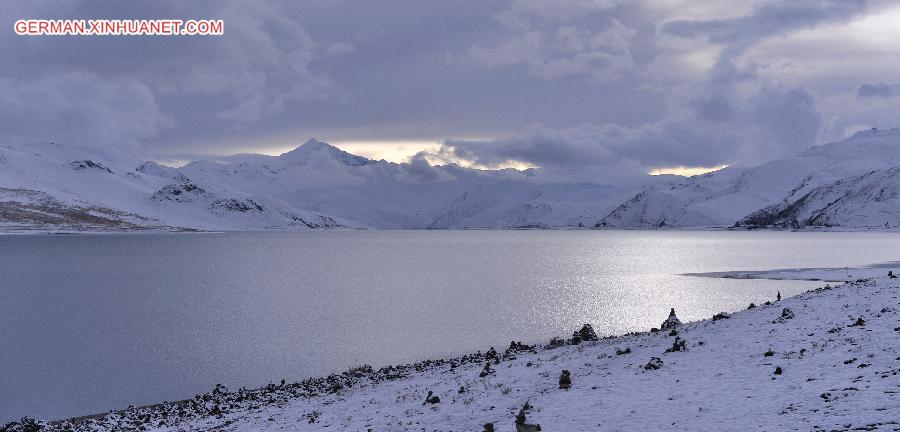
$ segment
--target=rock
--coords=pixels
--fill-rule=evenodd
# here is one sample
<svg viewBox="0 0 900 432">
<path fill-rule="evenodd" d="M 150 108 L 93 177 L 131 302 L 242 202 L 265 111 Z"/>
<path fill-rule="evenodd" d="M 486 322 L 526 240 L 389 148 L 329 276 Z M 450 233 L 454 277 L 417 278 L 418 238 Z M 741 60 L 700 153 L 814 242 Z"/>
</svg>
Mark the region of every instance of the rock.
<svg viewBox="0 0 900 432">
<path fill-rule="evenodd" d="M 525 351 L 530 351 L 534 348 L 521 342 L 511 341 L 509 346 L 504 354 L 510 355 L 509 354 Z"/>
<path fill-rule="evenodd" d="M 482 371 L 480 372 L 479 377 L 483 378 L 494 373 L 494 371 L 491 367 L 491 365 L 488 361 L 484 366 Z"/>
<path fill-rule="evenodd" d="M 713 321 L 717 321 L 719 320 L 732 318 L 730 314 L 725 312 L 721 312 L 716 314 L 712 317 Z"/>
<path fill-rule="evenodd" d="M 490 359 L 494 359 L 498 358 L 498 355 L 494 347 L 490 347 L 490 349 L 486 352 L 485 357 L 485 358 Z"/>
<path fill-rule="evenodd" d="M 858 317 L 858 319 L 852 324 L 847 327 L 860 327 L 865 326 L 865 321 L 863 317 Z"/>
<path fill-rule="evenodd" d="M 775 368 L 774 374 L 777 375 L 781 375 L 783 372 L 782 368 L 779 366 Z"/>
<path fill-rule="evenodd" d="M 630 347 L 627 347 L 623 349 L 616 349 L 616 355 L 620 355 L 629 354 L 631 353 L 631 351 Z"/>
<path fill-rule="evenodd" d="M 490 422 L 483 425 L 483 432 L 495 432 L 494 423 Z"/>
<path fill-rule="evenodd" d="M 758 307 L 753 303 L 751 302 L 749 306 L 748 305 L 748 309 L 752 309 Z"/>
<path fill-rule="evenodd" d="M 571 376 L 569 370 L 563 370 L 560 376 L 559 381 L 559 389 L 567 389 L 571 388 L 572 384 Z"/>
<path fill-rule="evenodd" d="M 551 349 L 566 345 L 566 342 L 562 339 L 558 337 L 552 337 L 550 341 L 547 346 L 548 349 Z"/>
<path fill-rule="evenodd" d="M 526 415 L 526 411 L 531 409 L 531 407 L 527 401 L 520 410 L 515 419 L 516 432 L 530 432 L 541 431 L 541 426 L 537 424 L 530 424 L 526 423 L 527 420 Z"/>
<path fill-rule="evenodd" d="M 891 271 L 888 272 L 888 277 L 891 279 L 897 278 L 897 276 Z"/>
<path fill-rule="evenodd" d="M 764 353 L 765 358 L 766 357 L 770 357 L 774 355 L 774 352 L 770 349 Z"/>
<path fill-rule="evenodd" d="M 664 330 L 673 329 L 681 325 L 681 321 L 676 316 L 674 308 L 671 308 L 669 315 L 665 321 L 664 321 L 659 329 Z"/>
<path fill-rule="evenodd" d="M 424 403 L 423 401 L 423 405 L 428 404 L 436 404 L 440 403 L 440 399 L 439 397 L 435 395 L 433 397 L 433 393 L 432 391 L 428 391 L 426 398 Z"/>
<path fill-rule="evenodd" d="M 650 360 L 644 367 L 645 370 L 656 370 L 662 368 L 664 363 L 663 362 L 660 358 L 656 357 L 652 357 Z"/>
<path fill-rule="evenodd" d="M 671 348 L 666 349 L 665 353 L 674 352 L 682 352 L 686 351 L 686 341 L 680 337 L 676 337 Z"/>
<path fill-rule="evenodd" d="M 582 341 L 595 341 L 599 340 L 599 339 L 591 325 L 592 324 L 584 324 L 582 328 L 576 333 Z"/>
<path fill-rule="evenodd" d="M 775 320 L 773 320 L 773 323 L 781 323 L 785 321 L 786 320 L 793 319 L 795 315 L 794 314 L 789 308 L 783 308 L 782 312 L 780 317 Z"/>
</svg>

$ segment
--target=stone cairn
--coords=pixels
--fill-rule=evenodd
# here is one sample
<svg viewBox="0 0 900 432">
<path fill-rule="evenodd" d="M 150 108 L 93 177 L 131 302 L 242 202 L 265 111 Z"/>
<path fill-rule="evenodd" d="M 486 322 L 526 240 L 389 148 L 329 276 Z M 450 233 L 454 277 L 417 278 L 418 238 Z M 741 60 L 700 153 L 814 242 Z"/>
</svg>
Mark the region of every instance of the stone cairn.
<svg viewBox="0 0 900 432">
<path fill-rule="evenodd" d="M 670 312 L 666 320 L 662 324 L 660 328 L 661 330 L 665 330 L 674 329 L 682 324 L 676 315 L 674 308 L 671 308 Z"/>
</svg>

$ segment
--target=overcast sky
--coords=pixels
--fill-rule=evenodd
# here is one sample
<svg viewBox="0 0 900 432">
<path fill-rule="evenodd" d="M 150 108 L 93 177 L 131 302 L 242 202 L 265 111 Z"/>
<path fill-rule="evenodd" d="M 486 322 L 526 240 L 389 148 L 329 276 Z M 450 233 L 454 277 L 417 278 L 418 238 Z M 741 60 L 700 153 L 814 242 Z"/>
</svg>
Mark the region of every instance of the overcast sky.
<svg viewBox="0 0 900 432">
<path fill-rule="evenodd" d="M 900 126 L 900 2 L 869 0 L 730 1 L 634 0 L 430 0 L 184 1 L 29 1 L 5 1 L 0 8 L 4 29 L 0 37 L 0 141 L 16 143 L 38 141 L 117 146 L 147 158 L 180 159 L 248 151 L 278 153 L 315 137 L 370 155 L 396 158 L 399 144 L 407 154 L 427 148 L 431 160 L 465 160 L 487 166 L 521 163 L 563 172 L 596 172 L 755 163 L 797 153 L 810 145 L 839 139 L 861 128 Z M 223 18 L 224 36 L 132 37 L 16 36 L 13 21 L 27 18 Z"/>
</svg>

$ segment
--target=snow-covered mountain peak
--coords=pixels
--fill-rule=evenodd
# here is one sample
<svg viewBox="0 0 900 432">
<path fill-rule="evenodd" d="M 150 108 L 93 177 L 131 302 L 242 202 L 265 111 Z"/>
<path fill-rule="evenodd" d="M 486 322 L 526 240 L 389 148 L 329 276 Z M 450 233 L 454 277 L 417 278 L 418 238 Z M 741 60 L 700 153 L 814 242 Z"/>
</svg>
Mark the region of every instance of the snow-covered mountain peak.
<svg viewBox="0 0 900 432">
<path fill-rule="evenodd" d="M 304 164 L 314 157 L 324 154 L 331 158 L 349 166 L 361 166 L 375 163 L 375 161 L 349 153 L 327 143 L 314 138 L 309 140 L 302 145 L 291 151 L 281 154 L 278 158 L 291 162 Z"/>
</svg>

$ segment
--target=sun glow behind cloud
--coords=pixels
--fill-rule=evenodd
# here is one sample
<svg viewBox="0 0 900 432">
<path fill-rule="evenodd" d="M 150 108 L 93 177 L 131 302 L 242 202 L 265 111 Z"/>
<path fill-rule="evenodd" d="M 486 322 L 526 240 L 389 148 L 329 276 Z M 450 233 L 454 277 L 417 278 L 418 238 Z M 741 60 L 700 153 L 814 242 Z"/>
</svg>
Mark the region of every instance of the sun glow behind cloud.
<svg viewBox="0 0 900 432">
<path fill-rule="evenodd" d="M 718 165 L 720 166 L 708 167 L 668 167 L 653 169 L 648 174 L 653 176 L 662 175 L 675 175 L 687 177 L 704 174 L 726 168 L 730 165 Z"/>
<path fill-rule="evenodd" d="M 401 163 L 409 161 L 410 158 L 421 152 L 434 152 L 441 148 L 441 143 L 436 141 L 425 141 L 401 140 L 399 141 L 338 141 L 331 143 L 340 149 L 353 154 L 376 160 L 383 159 L 390 162 Z"/>
<path fill-rule="evenodd" d="M 453 157 L 446 152 L 442 152 L 443 143 L 436 141 L 337 141 L 332 144 L 350 153 L 376 160 L 384 160 L 396 163 L 403 163 L 408 162 L 418 154 L 424 152 L 424 157 L 431 165 L 439 165 L 456 164 L 463 167 L 481 169 L 503 169 L 510 168 L 523 170 L 536 167 L 526 163 L 515 161 L 510 161 L 494 166 L 483 166 L 464 159 Z"/>
</svg>

